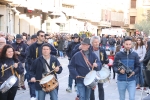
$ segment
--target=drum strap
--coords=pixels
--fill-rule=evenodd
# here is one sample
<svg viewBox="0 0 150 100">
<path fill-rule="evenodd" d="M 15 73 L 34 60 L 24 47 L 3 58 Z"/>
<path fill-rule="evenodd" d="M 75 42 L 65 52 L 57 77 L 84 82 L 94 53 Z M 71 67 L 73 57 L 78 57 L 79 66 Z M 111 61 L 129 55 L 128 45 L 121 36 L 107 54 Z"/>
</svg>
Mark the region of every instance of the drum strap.
<svg viewBox="0 0 150 100">
<path fill-rule="evenodd" d="M 92 69 L 92 65 L 87 58 L 83 53 L 84 52 L 80 51 L 88 67 L 90 66 Z"/>
<path fill-rule="evenodd" d="M 50 71 L 53 69 L 50 69 L 50 66 L 45 59 L 44 60 Z M 54 72 L 54 74 L 55 74 L 55 73 Z"/>
</svg>

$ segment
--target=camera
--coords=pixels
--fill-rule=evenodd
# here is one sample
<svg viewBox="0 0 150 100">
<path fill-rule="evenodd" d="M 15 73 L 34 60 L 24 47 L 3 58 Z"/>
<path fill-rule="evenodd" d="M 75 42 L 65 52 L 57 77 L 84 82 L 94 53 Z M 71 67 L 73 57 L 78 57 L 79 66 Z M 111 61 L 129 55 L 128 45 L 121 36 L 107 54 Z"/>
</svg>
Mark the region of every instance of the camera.
<svg viewBox="0 0 150 100">
<path fill-rule="evenodd" d="M 118 69 L 123 70 L 121 69 L 125 70 L 125 72 L 127 75 L 129 77 L 133 71 L 129 68 L 131 67 L 126 67 L 119 59 L 118 64 Z"/>
</svg>

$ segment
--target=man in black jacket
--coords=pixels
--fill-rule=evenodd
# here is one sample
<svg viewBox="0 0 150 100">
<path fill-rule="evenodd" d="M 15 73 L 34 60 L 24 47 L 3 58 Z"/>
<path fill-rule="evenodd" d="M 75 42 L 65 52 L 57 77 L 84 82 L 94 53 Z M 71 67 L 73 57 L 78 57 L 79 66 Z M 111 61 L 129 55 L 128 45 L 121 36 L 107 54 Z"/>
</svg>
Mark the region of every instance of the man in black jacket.
<svg viewBox="0 0 150 100">
<path fill-rule="evenodd" d="M 73 37 L 74 41 L 69 44 L 66 50 L 66 53 L 68 57 L 70 63 L 70 61 L 72 56 L 71 55 L 72 51 L 77 44 L 80 44 L 80 40 L 79 35 L 75 33 Z M 68 84 L 68 88 L 65 90 L 68 92 L 72 92 L 72 87 L 73 79 L 70 75 L 69 73 L 69 77 L 68 81 L 69 79 Z M 76 83 L 75 82 L 75 84 L 76 84 Z"/>
<path fill-rule="evenodd" d="M 17 34 L 16 37 L 16 42 L 14 43 L 12 43 L 13 48 L 15 49 L 15 53 L 18 57 L 18 58 L 22 64 L 23 67 L 25 67 L 25 62 L 26 56 L 25 52 L 27 45 L 28 44 L 25 44 L 22 40 L 22 36 L 19 34 Z M 25 90 L 26 90 L 24 83 L 24 73 L 20 75 L 19 84 L 20 82 L 19 87 L 20 87 Z"/>
<path fill-rule="evenodd" d="M 60 74 L 62 72 L 62 68 L 59 62 L 56 57 L 55 57 L 51 55 L 50 56 L 51 49 L 50 45 L 47 43 L 46 43 L 42 45 L 42 56 L 41 56 L 34 61 L 32 65 L 31 72 L 31 82 L 35 82 L 35 87 L 38 92 L 38 100 L 45 100 L 45 96 L 47 93 L 50 94 L 50 99 L 53 100 L 58 100 L 58 92 L 56 88 L 53 90 L 49 92 L 47 92 L 43 91 L 42 87 L 41 87 L 39 82 L 35 80 L 40 80 L 43 78 L 41 77 L 46 77 L 51 76 L 47 74 L 49 74 L 54 75 L 57 80 L 57 75 L 55 74 Z"/>
</svg>

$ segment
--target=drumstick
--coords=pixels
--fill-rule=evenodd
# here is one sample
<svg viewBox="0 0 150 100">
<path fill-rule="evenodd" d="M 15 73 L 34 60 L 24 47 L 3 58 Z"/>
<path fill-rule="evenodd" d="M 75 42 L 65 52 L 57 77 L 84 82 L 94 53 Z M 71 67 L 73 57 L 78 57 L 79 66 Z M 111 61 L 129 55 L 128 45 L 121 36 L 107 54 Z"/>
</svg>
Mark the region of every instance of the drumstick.
<svg viewBox="0 0 150 100">
<path fill-rule="evenodd" d="M 11 68 L 12 67 L 9 67 L 7 68 L 0 72 L 3 72 Z"/>
<path fill-rule="evenodd" d="M 86 78 L 82 76 L 81 76 L 77 76 L 80 78 Z"/>
<path fill-rule="evenodd" d="M 48 75 L 55 71 L 56 70 L 53 70 L 51 71 L 46 75 Z M 59 65 L 58 67 L 60 67 Z M 54 69 L 55 69 L 55 68 L 54 67 Z"/>
<path fill-rule="evenodd" d="M 35 80 L 40 82 L 42 80 Z M 31 80 L 28 81 L 31 82 Z"/>
<path fill-rule="evenodd" d="M 96 58 L 94 63 L 96 63 L 97 59 Z M 93 71 L 94 67 L 94 65 L 92 68 Z"/>
</svg>

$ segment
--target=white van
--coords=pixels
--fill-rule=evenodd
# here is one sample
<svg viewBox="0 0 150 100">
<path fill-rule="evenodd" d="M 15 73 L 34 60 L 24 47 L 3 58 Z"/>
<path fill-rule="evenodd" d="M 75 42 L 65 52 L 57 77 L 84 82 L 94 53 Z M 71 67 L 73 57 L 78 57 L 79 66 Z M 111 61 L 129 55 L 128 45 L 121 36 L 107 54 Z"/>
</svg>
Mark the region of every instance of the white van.
<svg viewBox="0 0 150 100">
<path fill-rule="evenodd" d="M 117 37 L 122 37 L 126 35 L 126 30 L 125 29 L 117 28 L 110 28 L 108 29 L 102 29 L 102 31 L 100 35 L 100 36 L 107 35 L 115 35 Z"/>
</svg>

